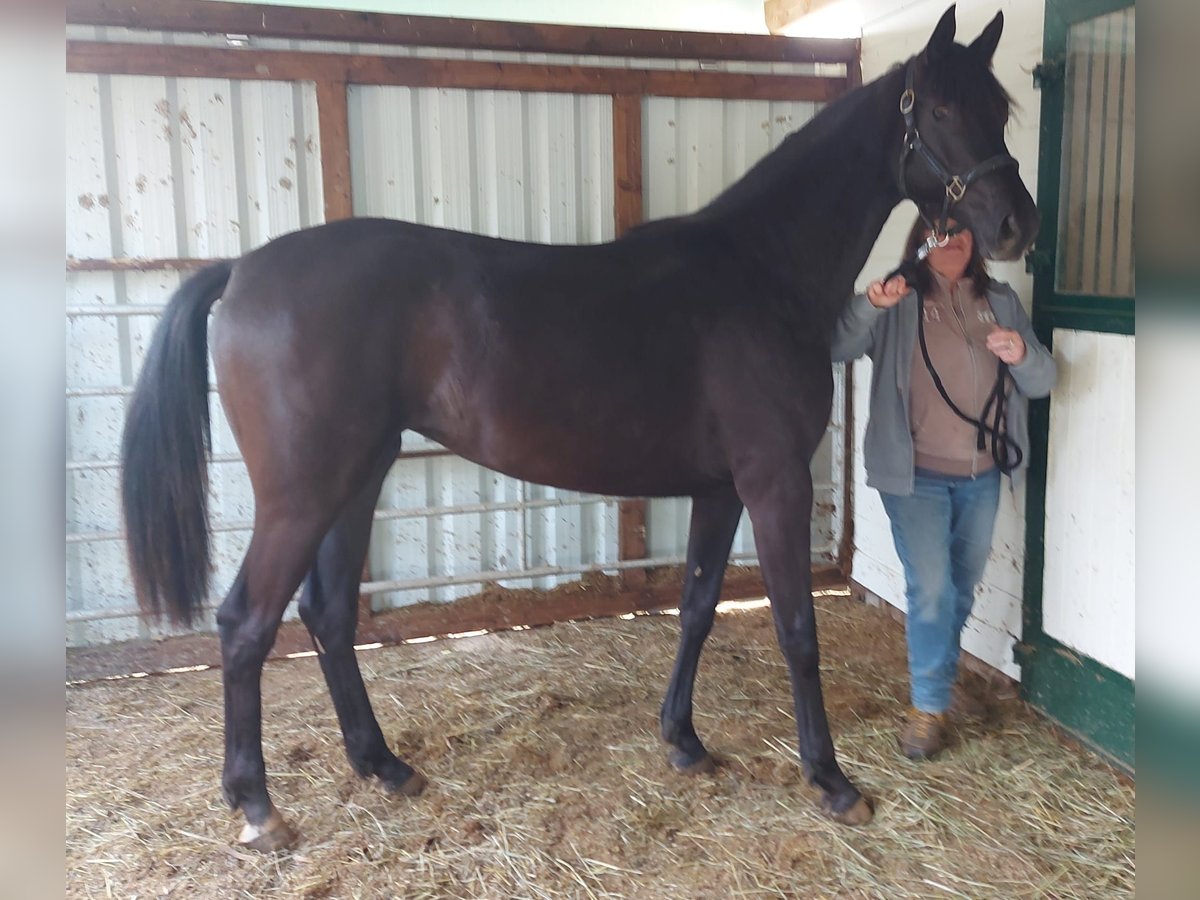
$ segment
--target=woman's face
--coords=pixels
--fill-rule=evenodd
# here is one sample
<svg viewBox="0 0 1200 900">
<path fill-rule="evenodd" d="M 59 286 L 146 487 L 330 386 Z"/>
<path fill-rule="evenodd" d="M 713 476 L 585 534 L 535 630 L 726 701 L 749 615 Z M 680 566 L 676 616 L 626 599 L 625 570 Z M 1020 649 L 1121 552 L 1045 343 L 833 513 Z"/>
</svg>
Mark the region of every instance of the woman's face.
<svg viewBox="0 0 1200 900">
<path fill-rule="evenodd" d="M 945 246 L 933 248 L 928 257 L 930 266 L 943 277 L 953 280 L 963 277 L 973 253 L 973 237 L 969 230 L 964 229 L 950 237 Z M 948 226 L 954 227 L 957 223 L 952 219 L 948 221 Z"/>
</svg>

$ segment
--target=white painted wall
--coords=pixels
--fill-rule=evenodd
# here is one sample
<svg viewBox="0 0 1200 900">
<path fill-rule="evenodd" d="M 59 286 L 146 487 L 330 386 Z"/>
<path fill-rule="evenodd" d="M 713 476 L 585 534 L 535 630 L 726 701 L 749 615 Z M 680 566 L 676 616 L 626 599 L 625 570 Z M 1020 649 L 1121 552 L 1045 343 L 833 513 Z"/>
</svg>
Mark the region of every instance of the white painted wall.
<svg viewBox="0 0 1200 900">
<path fill-rule="evenodd" d="M 1043 620 L 1045 633 L 1122 674 L 1134 678 L 1134 401 L 1134 337 L 1055 329 L 1054 351 L 1061 377 L 1051 405 L 1047 478 Z"/>
<path fill-rule="evenodd" d="M 994 72 L 1018 103 L 1010 126 L 1007 143 L 1031 192 L 1036 188 L 1040 96 L 1033 88 L 1030 73 L 1041 57 L 1044 8 L 1042 0 L 1010 0 L 1006 2 L 966 0 L 957 4 L 958 37 L 963 43 L 972 40 L 1001 8 L 1005 16 L 1004 32 L 994 59 Z M 1024 495 L 1005 491 L 1002 495 L 993 550 L 978 593 L 974 614 L 962 640 L 966 650 L 1014 678 L 1021 673 L 1011 650 L 1020 635 L 1024 547 Z M 866 486 L 861 449 L 869 402 L 870 362 L 865 360 L 854 363 L 855 448 L 853 497 L 855 549 L 851 574 L 862 586 L 902 609 L 905 605 L 902 568 L 894 550 L 888 520 L 875 490 Z M 859 0 L 863 22 L 862 57 L 864 83 L 876 79 L 896 63 L 921 50 L 948 3 L 943 0 L 919 0 L 900 6 L 886 0 Z M 892 213 L 859 279 L 859 289 L 897 265 L 916 210 L 907 202 Z M 1012 284 L 1028 308 L 1032 294 L 1032 281 L 1020 263 L 992 264 L 993 275 Z"/>
</svg>

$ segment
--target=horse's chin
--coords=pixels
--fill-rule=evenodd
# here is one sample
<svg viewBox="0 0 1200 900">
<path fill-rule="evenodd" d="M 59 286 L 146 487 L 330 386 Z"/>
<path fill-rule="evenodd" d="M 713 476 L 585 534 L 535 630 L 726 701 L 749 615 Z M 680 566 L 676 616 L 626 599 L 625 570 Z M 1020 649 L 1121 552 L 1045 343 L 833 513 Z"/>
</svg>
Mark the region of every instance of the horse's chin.
<svg viewBox="0 0 1200 900">
<path fill-rule="evenodd" d="M 1021 259 L 1033 244 L 1033 236 L 1026 240 L 1009 241 L 998 246 L 993 240 L 979 237 L 978 233 L 973 232 L 980 255 L 986 260 L 998 262 L 1008 262 Z"/>
</svg>

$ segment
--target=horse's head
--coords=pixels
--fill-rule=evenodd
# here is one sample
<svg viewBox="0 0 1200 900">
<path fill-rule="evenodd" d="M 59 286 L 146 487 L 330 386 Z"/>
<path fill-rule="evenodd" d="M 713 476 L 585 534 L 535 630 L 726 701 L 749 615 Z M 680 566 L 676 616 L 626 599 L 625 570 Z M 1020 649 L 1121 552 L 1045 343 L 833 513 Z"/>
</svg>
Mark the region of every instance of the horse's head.
<svg viewBox="0 0 1200 900">
<path fill-rule="evenodd" d="M 952 5 L 940 20 L 924 50 L 907 62 L 906 87 L 900 102 L 906 125 L 905 149 L 901 157 L 899 177 L 902 191 L 916 203 L 923 217 L 939 226 L 949 214 L 971 230 L 983 256 L 1004 261 L 1019 257 L 1034 240 L 1040 220 L 1033 200 L 1023 183 L 1003 137 L 1012 100 L 991 72 L 991 61 L 1003 27 L 1003 14 L 999 12 L 969 47 L 955 43 L 955 9 Z"/>
</svg>

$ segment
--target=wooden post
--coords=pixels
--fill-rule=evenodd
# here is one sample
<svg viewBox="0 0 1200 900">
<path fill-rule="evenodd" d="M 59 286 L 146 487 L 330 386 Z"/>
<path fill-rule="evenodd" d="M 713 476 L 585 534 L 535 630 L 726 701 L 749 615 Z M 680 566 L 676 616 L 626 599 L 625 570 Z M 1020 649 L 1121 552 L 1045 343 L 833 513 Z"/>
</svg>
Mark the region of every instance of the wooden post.
<svg viewBox="0 0 1200 900">
<path fill-rule="evenodd" d="M 642 97 L 635 95 L 622 94 L 613 96 L 613 112 L 615 229 L 618 236 L 643 220 L 642 145 Z M 622 500 L 619 505 L 619 560 L 645 559 L 647 554 L 646 531 L 646 501 L 642 499 Z M 629 569 L 622 572 L 622 584 L 626 590 L 645 588 L 647 580 L 646 569 Z"/>
<path fill-rule="evenodd" d="M 325 221 L 329 222 L 354 216 L 351 189 L 347 86 L 346 82 L 320 80 L 316 83 Z"/>
<path fill-rule="evenodd" d="M 325 222 L 353 217 L 353 208 L 351 189 L 347 85 L 345 81 L 317 80 L 316 87 Z M 372 617 L 372 601 L 369 595 L 360 594 L 358 599 L 359 621 Z M 368 558 L 363 564 L 361 582 L 372 581 Z"/>
</svg>

